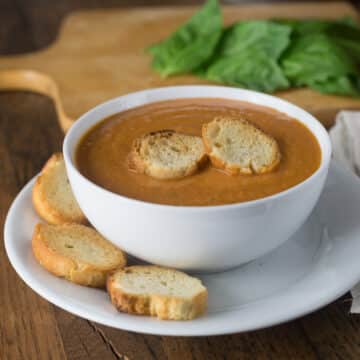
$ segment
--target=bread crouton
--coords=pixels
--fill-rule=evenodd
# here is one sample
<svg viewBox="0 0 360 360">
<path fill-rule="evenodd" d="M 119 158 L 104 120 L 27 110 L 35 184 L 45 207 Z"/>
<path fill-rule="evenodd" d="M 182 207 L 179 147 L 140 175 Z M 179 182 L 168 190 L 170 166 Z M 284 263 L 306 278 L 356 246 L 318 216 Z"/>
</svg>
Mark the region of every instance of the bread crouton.
<svg viewBox="0 0 360 360">
<path fill-rule="evenodd" d="M 203 139 L 207 153 L 213 165 L 231 175 L 235 175 L 239 173 L 246 174 L 259 174 L 272 171 L 280 161 L 280 153 L 277 141 L 244 119 L 238 119 L 221 117 L 215 119 L 209 123 L 203 125 L 202 130 Z"/>
</svg>

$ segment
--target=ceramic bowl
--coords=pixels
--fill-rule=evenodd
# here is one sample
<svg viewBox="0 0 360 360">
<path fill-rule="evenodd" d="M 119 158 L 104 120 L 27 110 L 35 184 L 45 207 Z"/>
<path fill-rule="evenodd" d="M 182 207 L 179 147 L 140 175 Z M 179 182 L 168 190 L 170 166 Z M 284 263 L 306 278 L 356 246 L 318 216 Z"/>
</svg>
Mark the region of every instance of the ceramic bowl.
<svg viewBox="0 0 360 360">
<path fill-rule="evenodd" d="M 246 263 L 267 253 L 284 243 L 307 219 L 319 198 L 327 175 L 331 156 L 331 147 L 328 134 L 319 121 L 306 111 L 288 102 L 276 97 L 252 91 L 228 87 L 212 86 L 176 86 L 141 91 L 116 98 L 99 105 L 80 117 L 70 129 L 64 140 L 63 151 L 70 184 L 81 208 L 91 223 L 99 232 L 113 243 L 132 255 L 155 264 L 193 271 L 218 271 L 228 269 Z M 132 199 L 111 192 L 93 183 L 79 172 L 74 161 L 74 153 L 81 137 L 93 126 L 108 116 L 136 107 L 158 101 L 182 98 L 202 98 L 221 98 L 244 101 L 272 108 L 299 120 L 314 134 L 320 145 L 322 156 L 320 167 L 303 182 L 280 193 L 257 200 L 235 204 L 212 206 L 174 206 L 155 204 Z"/>
</svg>

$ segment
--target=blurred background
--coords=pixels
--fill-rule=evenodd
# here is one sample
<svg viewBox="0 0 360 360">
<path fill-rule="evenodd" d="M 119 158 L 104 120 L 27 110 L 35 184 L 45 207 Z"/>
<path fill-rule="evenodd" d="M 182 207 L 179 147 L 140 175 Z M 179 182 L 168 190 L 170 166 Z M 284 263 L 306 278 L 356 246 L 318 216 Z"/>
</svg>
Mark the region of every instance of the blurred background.
<svg viewBox="0 0 360 360">
<path fill-rule="evenodd" d="M 0 54 L 12 54 L 30 51 L 38 49 L 47 45 L 55 39 L 59 25 L 65 15 L 75 10 L 82 9 L 127 7 L 132 6 L 163 6 L 174 5 L 172 6 L 201 4 L 205 2 L 201 0 L 49 0 L 0 0 L 0 12 L 1 16 L 0 33 Z M 317 2 L 322 3 L 335 1 L 329 0 L 314 0 L 310 1 L 304 0 L 300 1 L 272 0 L 222 0 L 221 4 L 245 4 L 272 3 L 279 2 L 283 3 L 304 2 Z M 351 3 L 359 8 L 360 4 L 360 0 L 344 1 Z"/>
</svg>

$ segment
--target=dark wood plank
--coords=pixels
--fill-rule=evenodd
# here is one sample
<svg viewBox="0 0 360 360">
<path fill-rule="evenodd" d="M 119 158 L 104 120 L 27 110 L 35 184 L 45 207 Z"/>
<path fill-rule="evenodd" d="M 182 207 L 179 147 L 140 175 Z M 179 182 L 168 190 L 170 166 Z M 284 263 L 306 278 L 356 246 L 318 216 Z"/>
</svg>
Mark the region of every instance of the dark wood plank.
<svg viewBox="0 0 360 360">
<path fill-rule="evenodd" d="M 58 1 L 36 0 L 16 0 L 17 7 L 20 11 L 21 17 L 26 21 L 28 32 L 20 31 L 22 37 L 31 36 L 31 41 L 32 50 L 38 50 L 51 44 L 56 38 L 60 24 L 65 16 L 71 12 L 82 9 L 107 8 L 135 6 L 179 5 L 187 5 L 202 4 L 204 0 L 135 0 L 64 0 Z M 231 4 L 252 3 L 256 2 L 261 3 L 265 0 L 219 0 L 224 4 L 228 3 Z M 16 45 L 16 52 L 24 52 L 28 50 L 30 42 L 27 42 L 22 51 L 21 46 Z M 289 0 L 271 0 L 267 2 L 285 2 Z M 352 0 L 353 5 L 359 5 L 360 0 Z M 7 4 L 13 3 L 11 0 L 3 1 Z M 302 0 L 302 2 L 310 2 L 315 0 Z M 334 1 L 338 0 L 328 0 L 328 2 Z"/>
<path fill-rule="evenodd" d="M 180 337 L 162 337 L 136 334 L 117 330 L 98 325 L 104 333 L 108 341 L 112 343 L 115 349 L 120 351 L 131 359 L 142 359 L 147 358 L 183 360 L 197 359 L 201 360 L 234 359 L 265 359 L 274 360 L 291 358 L 308 360 L 317 359 L 317 355 L 309 342 L 309 339 L 305 336 L 299 323 L 295 321 L 290 323 L 259 331 L 249 332 L 249 333 L 224 336 L 188 338 Z"/>
<path fill-rule="evenodd" d="M 108 1 L 94 0 L 87 1 L 81 0 L 67 0 L 57 1 L 35 0 L 17 0 L 21 9 L 21 12 L 29 25 L 33 39 L 33 50 L 37 50 L 47 46 L 55 40 L 58 32 L 59 26 L 66 15 L 71 12 L 82 9 L 109 8 L 130 6 L 159 5 L 164 5 L 164 0 L 154 0 L 150 1 L 142 0 L 106 0 Z M 166 2 L 171 5 L 187 5 L 191 4 L 202 3 L 202 0 L 171 0 Z"/>
<path fill-rule="evenodd" d="M 91 323 L 58 309 L 37 295 L 21 281 L 12 268 L 6 256 L 2 238 L 0 248 L 0 262 L 1 266 L 0 279 L 0 359 L 9 360 L 21 360 L 32 359 L 36 360 L 65 359 L 89 360 L 93 359 L 110 360 L 117 359 L 110 347 Z M 11 201 L 20 190 L 41 168 L 46 160 L 52 153 L 61 149 L 63 135 L 57 123 L 54 109 L 50 100 L 40 95 L 20 93 L 0 93 L 0 227 L 3 228 L 5 216 Z"/>
<path fill-rule="evenodd" d="M 132 359 L 152 358 L 161 359 L 272 359 L 356 359 L 360 357 L 360 318 L 355 315 L 350 316 L 348 312 L 350 296 L 346 295 L 325 308 L 306 316 L 301 319 L 270 328 L 252 332 L 227 336 L 196 338 L 164 337 L 134 334 L 128 332 L 120 331 L 100 326 L 106 338 L 118 352 L 121 348 L 122 353 Z"/>
<path fill-rule="evenodd" d="M 48 349 L 52 350 L 54 359 L 57 352 L 64 351 L 69 359 L 111 359 L 115 358 L 148 359 L 221 359 L 226 353 L 228 358 L 242 358 L 277 359 L 295 357 L 302 359 L 316 359 L 316 354 L 312 337 L 304 333 L 301 322 L 294 322 L 273 328 L 247 334 L 205 338 L 177 338 L 142 335 L 112 329 L 91 323 L 54 308 L 48 303 L 37 296 L 20 281 L 11 269 L 8 262 L 4 260 L 7 269 L 0 281 L 8 291 L 2 293 L 0 310 L 2 319 L 14 318 L 15 324 L 11 327 L 4 323 L 1 328 L 2 344 L 8 358 L 19 356 L 27 349 L 28 358 L 46 358 Z M 0 153 L 3 166 L 0 167 L 0 199 L 2 220 L 13 197 L 28 180 L 39 171 L 42 165 L 52 152 L 60 150 L 62 135 L 55 118 L 55 114 L 50 101 L 37 94 L 0 94 Z M 355 351 L 353 337 L 349 343 L 342 337 L 333 338 L 333 334 L 337 331 L 330 321 L 328 332 L 330 338 L 322 339 L 332 343 L 334 347 L 341 339 L 349 354 Z M 33 305 L 40 311 L 39 317 L 34 317 L 35 312 L 29 310 Z M 15 336 L 23 339 L 24 343 L 11 340 Z M 332 321 L 341 321 L 346 329 L 346 315 L 341 320 Z M 24 322 L 33 324 L 34 329 L 24 326 Z M 33 342 L 33 331 L 37 334 L 36 338 L 39 343 Z M 52 327 L 55 332 L 52 336 L 48 326 Z M 336 312 L 332 317 L 339 316 Z"/>
<path fill-rule="evenodd" d="M 2 239 L 0 245 L 0 261 L 1 265 L 0 280 L 1 287 L 0 298 L 0 359 L 64 359 L 65 353 L 54 313 L 52 305 L 38 296 L 20 280 L 8 262 Z M 60 145 L 60 137 L 51 136 L 52 128 L 57 126 L 56 122 L 39 133 L 33 131 L 34 127 L 33 121 L 40 123 L 46 121 L 41 109 L 42 102 L 35 100 L 39 97 L 35 95 L 7 94 L 0 94 L 0 101 L 0 192 L 0 227 L 3 228 L 5 216 L 9 206 L 14 197 L 27 181 L 37 172 L 48 153 Z M 33 109 L 33 104 L 37 102 L 39 107 Z"/>
<path fill-rule="evenodd" d="M 20 12 L 16 2 L 14 1 L 0 1 L 0 54 L 12 54 L 31 51 L 35 46 L 32 36 L 31 31 L 29 31 L 29 25 L 27 22 L 27 18 L 23 16 L 22 12 Z"/>
<path fill-rule="evenodd" d="M 70 314 L 58 308 L 55 308 L 55 315 L 58 327 L 61 334 L 62 340 L 68 359 L 85 360 L 115 360 L 119 358 L 117 354 L 113 350 L 110 345 L 106 342 L 102 335 L 91 322 Z"/>
<path fill-rule="evenodd" d="M 2 268 L 0 279 L 0 359 L 102 359 L 237 359 L 360 359 L 360 317 L 348 315 L 348 302 L 342 299 L 315 313 L 298 320 L 268 329 L 242 334 L 227 336 L 195 338 L 162 337 L 136 334 L 109 328 L 84 320 L 56 308 L 38 296 L 21 281 L 12 269 L 6 257 L 2 240 L 0 246 L 0 261 Z M 56 121 L 54 110 L 49 100 L 38 94 L 0 94 L 0 226 L 3 226 L 5 215 L 12 200 L 21 187 L 38 171 L 51 153 L 61 149 L 62 135 Z M 56 36 L 59 24 L 64 16 L 73 9 L 148 4 L 145 0 L 102 1 L 68 0 L 59 1 L 35 0 L 0 0 L 0 54 L 24 52 L 41 48 L 49 44 Z M 182 4 L 199 2 L 178 0 L 168 2 Z M 162 0 L 157 0 L 150 3 L 164 4 Z"/>
<path fill-rule="evenodd" d="M 4 249 L 1 248 L 1 262 L 4 266 L 0 275 L 0 282 L 5 291 L 1 292 L 0 323 L 1 335 L 0 358 L 38 358 L 47 358 L 50 348 L 54 359 L 56 355 L 66 353 L 69 359 L 111 359 L 116 358 L 145 359 L 211 359 L 232 358 L 284 359 L 288 358 L 311 359 L 321 358 L 334 359 L 350 359 L 360 357 L 360 319 L 347 314 L 346 302 L 340 301 L 314 314 L 297 321 L 272 328 L 246 334 L 206 338 L 176 338 L 141 335 L 112 329 L 90 323 L 53 307 L 36 295 L 20 281 L 5 258 Z M 51 153 L 60 150 L 62 135 L 56 121 L 54 112 L 49 101 L 41 96 L 31 94 L 0 94 L 0 213 L 2 224 L 7 209 L 13 197 L 28 180 L 37 172 Z"/>
<path fill-rule="evenodd" d="M 301 319 L 297 322 L 303 327 L 304 333 L 313 347 L 316 351 L 320 359 L 326 359 L 330 360 L 341 359 L 345 360 L 350 359 L 356 359 L 360 358 L 360 319 L 359 315 L 353 315 L 349 314 L 350 298 L 346 297 L 337 301 L 323 309 Z"/>
</svg>

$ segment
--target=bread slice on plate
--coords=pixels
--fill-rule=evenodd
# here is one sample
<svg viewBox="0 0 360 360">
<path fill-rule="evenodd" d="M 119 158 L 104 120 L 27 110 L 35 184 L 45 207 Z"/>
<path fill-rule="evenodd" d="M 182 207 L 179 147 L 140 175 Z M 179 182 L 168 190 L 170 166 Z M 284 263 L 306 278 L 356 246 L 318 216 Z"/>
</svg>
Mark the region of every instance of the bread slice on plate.
<svg viewBox="0 0 360 360">
<path fill-rule="evenodd" d="M 190 320 L 204 313 L 207 307 L 207 289 L 202 285 L 201 281 L 182 272 L 156 266 L 131 266 L 114 272 L 108 279 L 107 288 L 112 302 L 119 311 L 135 314 L 156 316 L 161 319 L 172 320 Z"/>
<path fill-rule="evenodd" d="M 239 173 L 248 174 L 254 173 L 259 174 L 272 171 L 280 161 L 280 153 L 278 145 L 275 139 L 268 135 L 246 120 L 232 118 L 220 117 L 202 126 L 202 135 L 206 150 L 213 165 L 218 168 L 222 169 L 230 175 L 235 175 Z"/>
<path fill-rule="evenodd" d="M 126 254 L 113 245 L 99 234 L 96 230 L 86 226 L 77 224 L 53 225 L 43 224 L 36 224 L 32 240 L 32 248 L 36 259 L 43 267 L 53 274 L 78 284 L 94 287 L 105 287 L 107 275 L 115 269 L 126 266 Z"/>
<path fill-rule="evenodd" d="M 77 223 L 86 223 L 87 220 L 76 201 L 69 183 L 65 167 L 63 156 L 61 153 L 55 153 L 46 163 L 37 179 L 33 189 L 32 197 L 33 199 L 33 204 L 39 216 L 49 223 L 54 224 Z"/>
<path fill-rule="evenodd" d="M 147 134 L 135 140 L 128 160 L 129 168 L 137 172 L 146 174 L 157 179 L 173 179 L 185 177 L 193 174 L 205 164 L 207 159 L 203 143 L 200 137 L 178 133 L 171 130 L 163 130 Z"/>
</svg>

